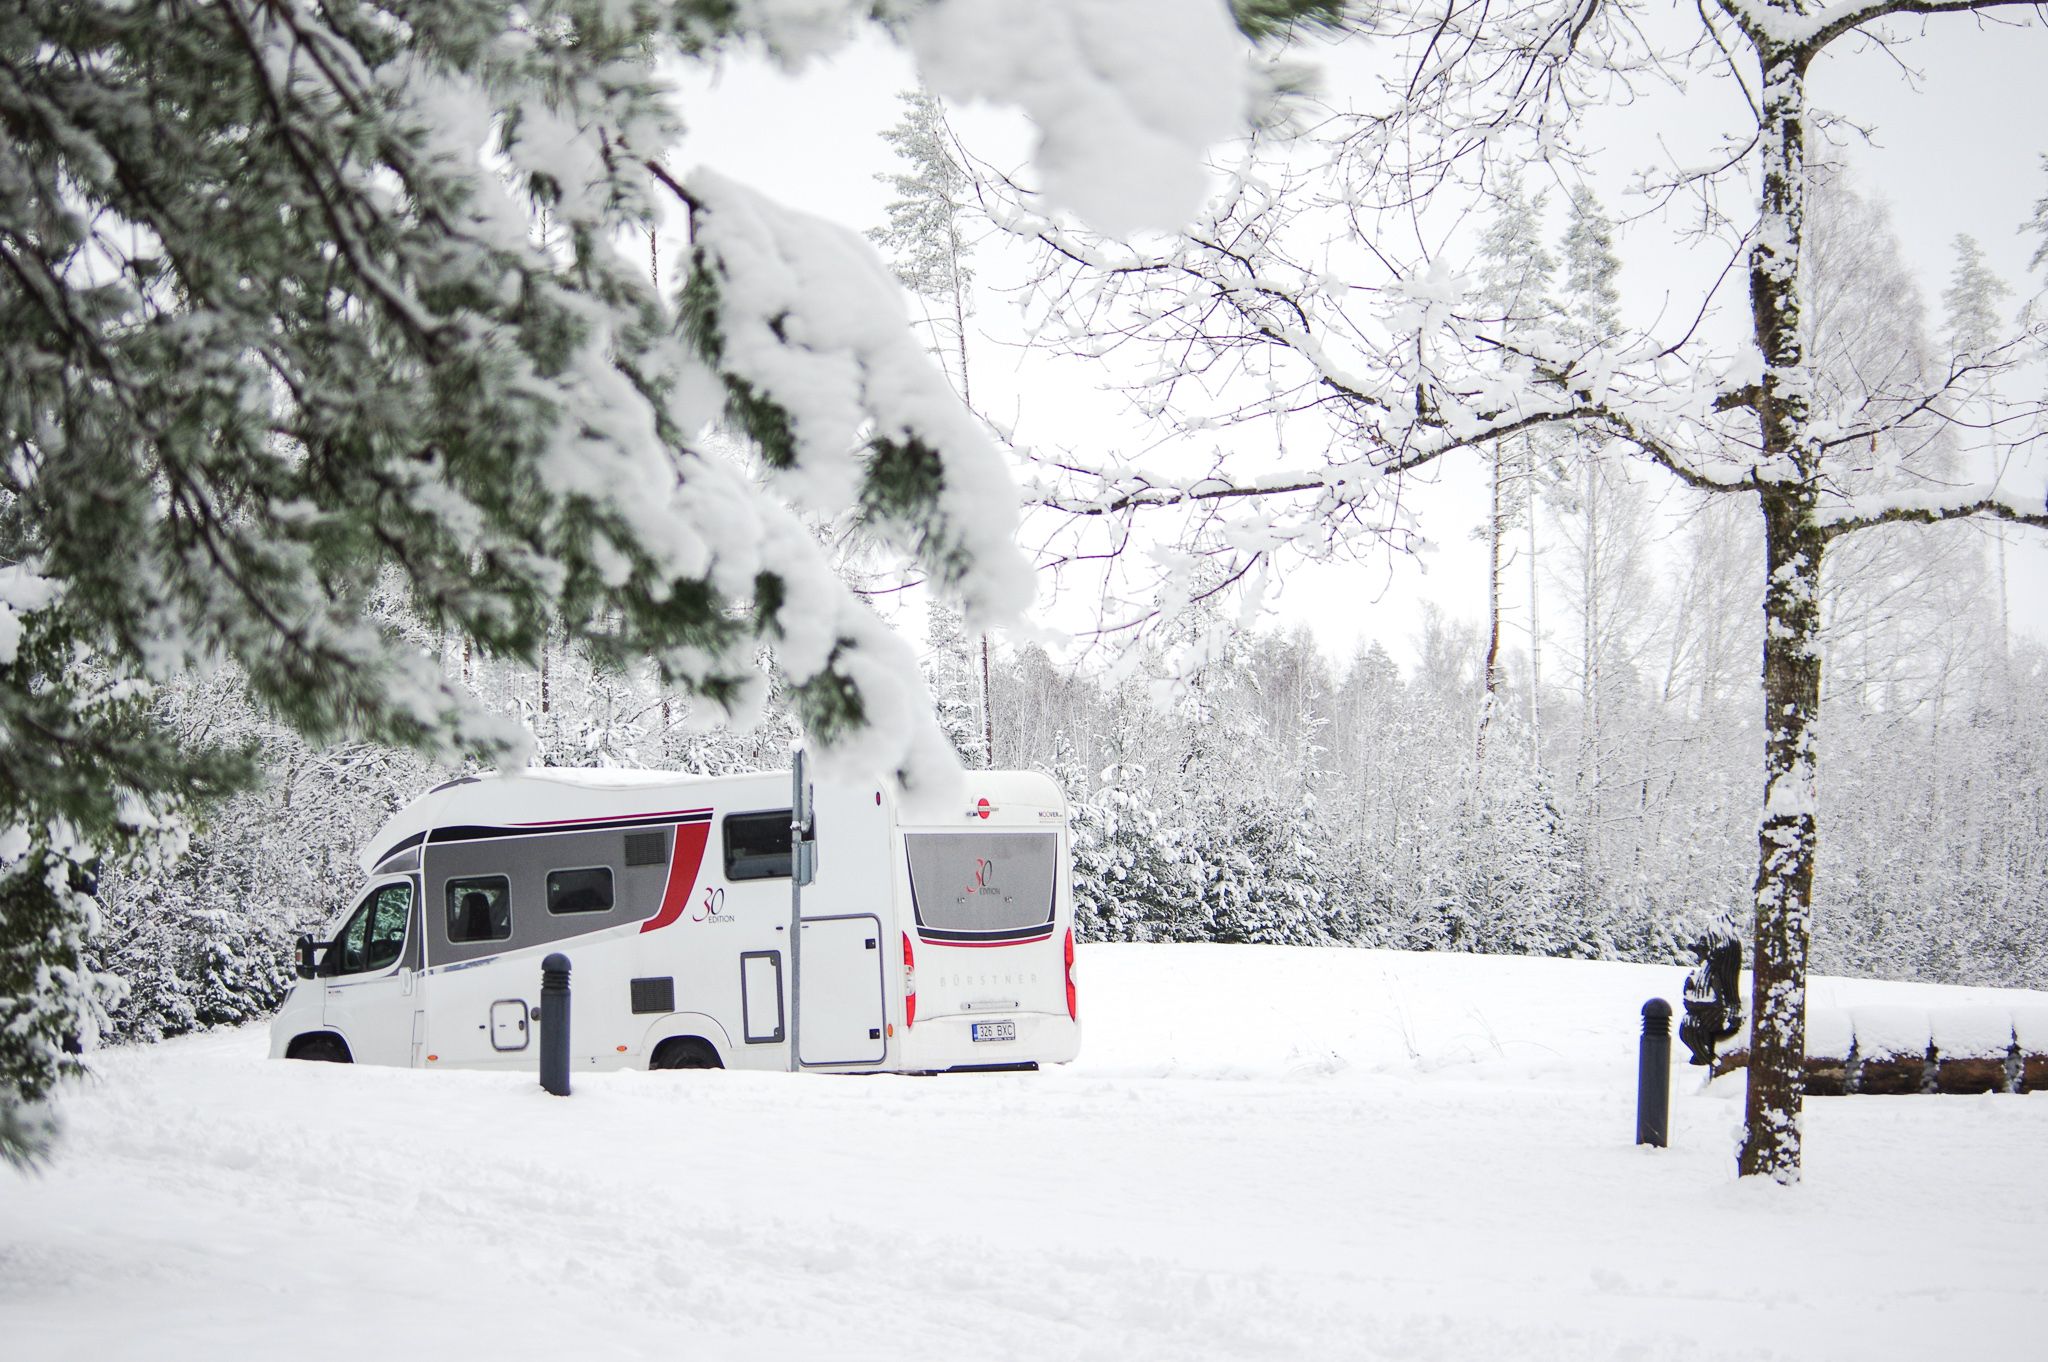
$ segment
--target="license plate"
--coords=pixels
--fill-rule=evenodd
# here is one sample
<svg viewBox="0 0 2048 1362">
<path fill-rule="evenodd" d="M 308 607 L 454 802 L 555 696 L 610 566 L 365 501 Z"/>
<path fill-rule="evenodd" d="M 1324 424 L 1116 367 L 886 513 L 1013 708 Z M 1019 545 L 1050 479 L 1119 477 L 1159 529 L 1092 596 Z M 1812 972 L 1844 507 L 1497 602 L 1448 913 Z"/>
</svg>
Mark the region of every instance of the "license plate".
<svg viewBox="0 0 2048 1362">
<path fill-rule="evenodd" d="M 1016 1025 L 1013 1020 L 977 1022 L 971 1024 L 971 1038 L 973 1042 L 996 1041 L 1011 1041 L 1016 1039 Z"/>
</svg>

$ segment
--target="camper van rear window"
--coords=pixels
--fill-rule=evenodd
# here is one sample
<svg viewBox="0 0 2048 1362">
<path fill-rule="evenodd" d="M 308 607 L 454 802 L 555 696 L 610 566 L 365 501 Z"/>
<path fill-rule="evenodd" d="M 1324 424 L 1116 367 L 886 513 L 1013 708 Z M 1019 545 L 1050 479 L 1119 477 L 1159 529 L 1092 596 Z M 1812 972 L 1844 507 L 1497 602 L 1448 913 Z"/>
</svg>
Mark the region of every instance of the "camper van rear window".
<svg viewBox="0 0 2048 1362">
<path fill-rule="evenodd" d="M 723 820 L 725 875 L 729 881 L 790 877 L 791 873 L 791 810 L 782 810 L 730 815 Z"/>
<path fill-rule="evenodd" d="M 1058 837 L 1052 833 L 957 833 L 909 833 L 905 837 L 913 898 L 919 924 L 942 931 L 982 935 L 1016 934 L 1052 921 Z"/>
<path fill-rule="evenodd" d="M 503 876 L 486 876 L 450 880 L 446 882 L 447 934 L 451 944 L 508 940 L 511 935 L 511 910 L 508 878 Z"/>
<path fill-rule="evenodd" d="M 552 914 L 572 914 L 610 911 L 614 904 L 612 871 L 607 867 L 549 871 L 546 882 L 548 912 Z"/>
</svg>

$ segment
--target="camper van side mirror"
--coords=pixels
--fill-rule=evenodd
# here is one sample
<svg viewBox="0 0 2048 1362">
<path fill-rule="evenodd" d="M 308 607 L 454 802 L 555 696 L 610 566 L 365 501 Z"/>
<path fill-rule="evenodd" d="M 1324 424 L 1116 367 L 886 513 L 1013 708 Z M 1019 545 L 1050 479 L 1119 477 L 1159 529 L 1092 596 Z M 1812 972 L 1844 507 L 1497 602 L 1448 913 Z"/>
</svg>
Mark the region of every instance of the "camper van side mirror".
<svg viewBox="0 0 2048 1362">
<path fill-rule="evenodd" d="M 315 944 L 309 936 L 302 935 L 296 940 L 295 947 L 297 960 L 295 972 L 300 979 L 313 979 L 317 973 L 314 958 Z"/>
</svg>

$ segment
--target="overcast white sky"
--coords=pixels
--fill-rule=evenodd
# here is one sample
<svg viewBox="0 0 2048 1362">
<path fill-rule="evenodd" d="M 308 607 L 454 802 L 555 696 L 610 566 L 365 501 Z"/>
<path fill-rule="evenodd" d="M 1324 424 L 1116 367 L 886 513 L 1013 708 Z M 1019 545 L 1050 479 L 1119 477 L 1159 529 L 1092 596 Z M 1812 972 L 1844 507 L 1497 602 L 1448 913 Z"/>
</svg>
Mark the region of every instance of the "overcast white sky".
<svg viewBox="0 0 2048 1362">
<path fill-rule="evenodd" d="M 1892 54 L 1840 44 L 1815 67 L 1813 103 L 1872 133 L 1845 148 L 1860 190 L 1889 204 L 1907 259 L 1917 269 L 1933 326 L 1954 260 L 1951 244 L 1960 231 L 1978 239 L 1992 268 L 2016 287 L 2007 314 L 2048 280 L 2025 269 L 2038 240 L 2018 232 L 2048 188 L 2048 103 L 2039 76 L 2048 66 L 2048 34 L 2040 26 L 1987 26 L 1968 16 L 1944 16 Z M 681 71 L 677 77 L 688 134 L 670 158 L 679 170 L 705 164 L 744 180 L 781 201 L 860 230 L 882 223 L 891 191 L 873 176 L 899 166 L 878 134 L 901 118 L 896 93 L 915 84 L 915 73 L 904 53 L 870 35 L 831 60 L 791 76 L 756 58 L 729 58 L 719 72 Z M 1361 640 L 1376 638 L 1406 664 L 1426 600 L 1455 616 L 1478 617 L 1485 602 L 1483 550 L 1468 535 L 1484 516 L 1476 460 L 1448 465 L 1418 503 L 1437 549 L 1422 560 L 1316 571 L 1288 581 L 1278 602 L 1281 619 L 1306 619 L 1339 664 Z M 1122 414 L 1121 400 L 1093 391 L 1094 377 L 1077 367 L 1023 362 L 1000 346 L 984 345 L 975 353 L 977 400 L 999 420 L 1015 421 L 1020 439 L 1092 454 L 1141 448 L 1154 437 Z M 1610 211 L 1625 215 L 1638 206 L 1622 194 L 1630 172 L 1675 156 L 1683 161 L 1715 135 L 1742 126 L 1727 85 L 1700 79 L 1682 96 L 1667 95 L 1591 126 L 1601 150 L 1594 184 Z M 1690 309 L 1725 258 L 1675 245 L 1669 224 L 1645 221 L 1620 238 L 1625 306 L 1634 322 L 1650 323 L 1662 309 Z M 2040 532 L 2008 530 L 2014 626 L 2048 638 L 2048 546 Z M 1021 116 L 1004 110 L 954 110 L 956 125 L 976 150 L 1006 164 L 1022 160 L 1031 135 Z M 1366 103 L 1373 52 L 1361 45 L 1328 54 L 1323 94 L 1332 104 Z M 982 295 L 982 318 L 998 335 L 1008 331 L 1000 298 Z M 1507 604 L 1518 631 L 1526 598 L 1518 568 Z M 997 283 L 1001 264 L 987 260 L 983 277 Z M 1064 607 L 1054 624 L 1075 627 Z"/>
</svg>

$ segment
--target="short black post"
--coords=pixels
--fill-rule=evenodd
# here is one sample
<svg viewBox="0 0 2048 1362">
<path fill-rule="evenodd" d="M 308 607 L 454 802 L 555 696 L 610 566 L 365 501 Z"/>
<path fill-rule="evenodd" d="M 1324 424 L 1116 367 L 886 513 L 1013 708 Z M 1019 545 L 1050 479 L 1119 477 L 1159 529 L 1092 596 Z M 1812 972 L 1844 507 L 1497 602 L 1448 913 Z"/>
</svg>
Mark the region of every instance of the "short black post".
<svg viewBox="0 0 2048 1362">
<path fill-rule="evenodd" d="M 1670 1032 L 1671 1006 L 1662 998 L 1652 998 L 1642 1008 L 1643 1024 L 1639 1056 L 1639 1080 L 1636 1143 L 1667 1147 L 1670 1079 Z"/>
<path fill-rule="evenodd" d="M 552 953 L 543 960 L 540 1014 L 540 1082 L 545 1091 L 558 1096 L 570 1096 L 570 960 L 562 953 Z"/>
</svg>

